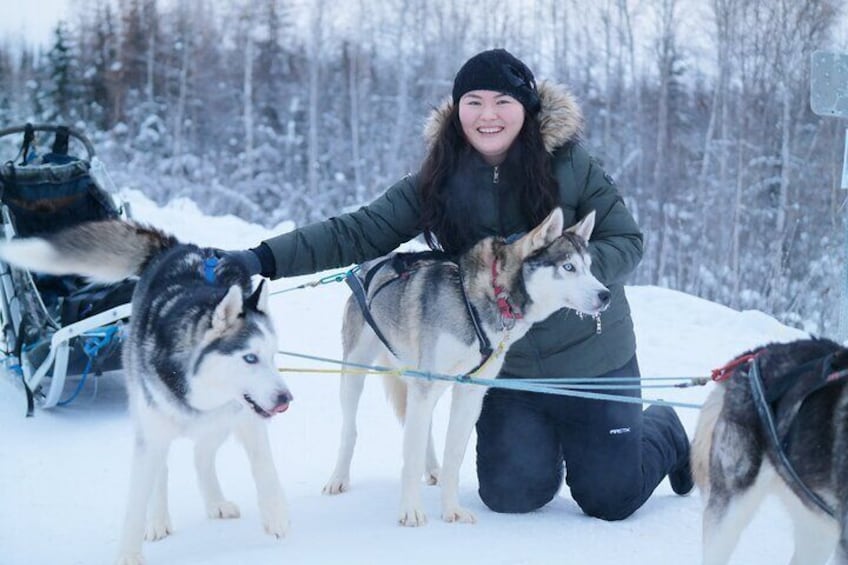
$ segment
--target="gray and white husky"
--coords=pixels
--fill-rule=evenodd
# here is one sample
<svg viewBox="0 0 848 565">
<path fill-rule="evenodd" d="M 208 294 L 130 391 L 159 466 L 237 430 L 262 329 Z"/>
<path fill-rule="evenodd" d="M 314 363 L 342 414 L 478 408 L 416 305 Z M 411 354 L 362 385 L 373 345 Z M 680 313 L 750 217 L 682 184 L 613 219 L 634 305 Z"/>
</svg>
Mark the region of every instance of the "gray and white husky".
<svg viewBox="0 0 848 565">
<path fill-rule="evenodd" d="M 777 494 L 792 518 L 794 533 L 794 552 L 791 565 L 825 564 L 833 553 L 833 563 L 848 565 L 848 377 L 848 350 L 829 340 L 812 339 L 780 344 L 770 344 L 739 359 L 755 356 L 762 385 L 762 395 L 752 388 L 752 366 L 748 361 L 732 370 L 727 379 L 717 383 L 701 411 L 693 443 L 692 468 L 704 502 L 703 525 L 703 564 L 710 565 L 727 563 L 742 533 L 767 494 Z M 773 425 L 760 418 L 758 410 L 768 405 Z M 760 396 L 765 402 L 755 402 Z"/>
<path fill-rule="evenodd" d="M 123 363 L 135 436 L 129 495 L 118 560 L 122 564 L 142 564 L 142 539 L 157 540 L 171 533 L 172 527 L 167 506 L 167 455 L 171 441 L 182 434 L 196 439 L 195 462 L 207 514 L 213 518 L 238 518 L 240 509 L 222 495 L 215 467 L 216 451 L 232 430 L 245 447 L 256 484 L 260 511 L 265 531 L 279 538 L 285 535 L 289 522 L 287 504 L 271 454 L 265 420 L 286 410 L 293 398 L 273 362 L 278 342 L 268 312 L 268 289 L 264 282 L 252 294 L 250 276 L 238 262 L 215 256 L 215 250 L 184 244 L 158 230 L 119 220 L 82 224 L 43 238 L 16 239 L 3 245 L 0 254 L 4 260 L 39 272 L 54 274 L 81 274 L 104 283 L 140 275 L 133 297 L 129 332 L 123 344 Z"/>
<path fill-rule="evenodd" d="M 496 378 L 503 364 L 503 353 L 535 324 L 564 307 L 593 315 L 608 307 L 610 292 L 590 273 L 591 261 L 587 243 L 594 226 L 594 210 L 576 225 L 564 231 L 562 211 L 557 208 L 536 228 L 511 244 L 499 238 L 486 238 L 460 257 L 457 263 L 431 259 L 425 254 L 417 261 L 397 255 L 363 264 L 357 275 L 367 288 L 365 299 L 377 330 L 372 329 L 354 296 L 347 301 L 343 323 L 343 353 L 346 364 L 369 364 L 378 360 L 381 364 L 447 375 L 464 375 L 476 370 L 473 377 Z M 476 522 L 475 516 L 458 501 L 458 475 L 470 435 L 480 412 L 486 387 L 474 384 L 454 384 L 444 455 L 444 465 L 440 473 L 430 430 L 435 403 L 452 382 L 410 377 L 389 377 L 385 380 L 388 397 L 404 426 L 402 484 L 399 524 L 419 527 L 427 522 L 420 498 L 420 479 L 424 475 L 430 484 L 441 483 L 442 518 L 449 522 Z M 341 388 L 342 421 L 341 442 L 335 469 L 323 492 L 333 495 L 348 490 L 350 466 L 356 439 L 356 413 L 365 378 L 349 370 L 342 373 Z M 495 351 L 486 359 L 481 359 L 480 341 L 489 341 Z M 413 261 L 401 274 L 391 265 L 397 260 Z"/>
</svg>

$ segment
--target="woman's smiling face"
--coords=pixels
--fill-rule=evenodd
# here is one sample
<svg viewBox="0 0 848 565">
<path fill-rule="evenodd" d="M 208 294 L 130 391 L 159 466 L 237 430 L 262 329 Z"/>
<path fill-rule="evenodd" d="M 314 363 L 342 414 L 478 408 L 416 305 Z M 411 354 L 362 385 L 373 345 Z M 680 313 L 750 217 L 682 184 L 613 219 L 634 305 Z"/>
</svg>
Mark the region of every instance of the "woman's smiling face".
<svg viewBox="0 0 848 565">
<path fill-rule="evenodd" d="M 508 151 L 523 126 L 525 115 L 524 106 L 510 95 L 488 90 L 473 90 L 463 95 L 459 101 L 459 117 L 466 140 L 478 151 L 489 164 L 496 165 L 502 163 Z"/>
</svg>

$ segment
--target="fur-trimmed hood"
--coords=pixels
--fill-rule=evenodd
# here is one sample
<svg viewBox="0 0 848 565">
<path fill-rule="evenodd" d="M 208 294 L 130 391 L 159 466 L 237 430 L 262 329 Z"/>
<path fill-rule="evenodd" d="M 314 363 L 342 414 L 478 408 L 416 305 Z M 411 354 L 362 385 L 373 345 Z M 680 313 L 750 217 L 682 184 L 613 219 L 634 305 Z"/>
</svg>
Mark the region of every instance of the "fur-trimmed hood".
<svg viewBox="0 0 848 565">
<path fill-rule="evenodd" d="M 551 153 L 569 141 L 577 140 L 582 133 L 583 123 L 583 114 L 575 97 L 565 86 L 547 81 L 542 81 L 538 86 L 538 92 L 541 102 L 541 109 L 536 118 L 540 123 L 540 127 L 546 150 Z M 425 122 L 424 135 L 428 148 L 432 146 L 451 111 L 453 104 L 452 100 L 449 96 L 442 104 L 433 110 Z"/>
</svg>

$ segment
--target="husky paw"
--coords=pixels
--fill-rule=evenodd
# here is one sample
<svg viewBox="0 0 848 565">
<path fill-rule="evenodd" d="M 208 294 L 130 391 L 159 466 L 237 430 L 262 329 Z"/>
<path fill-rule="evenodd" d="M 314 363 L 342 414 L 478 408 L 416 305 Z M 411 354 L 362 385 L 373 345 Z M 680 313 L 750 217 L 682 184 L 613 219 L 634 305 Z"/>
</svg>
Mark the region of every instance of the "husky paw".
<svg viewBox="0 0 848 565">
<path fill-rule="evenodd" d="M 350 484 L 349 477 L 340 478 L 332 477 L 322 489 L 322 493 L 326 495 L 335 495 L 340 494 L 349 490 Z"/>
<path fill-rule="evenodd" d="M 146 525 L 144 539 L 147 541 L 157 541 L 166 537 L 174 531 L 169 518 L 165 517 L 166 518 L 154 519 L 149 520 Z"/>
<path fill-rule="evenodd" d="M 240 511 L 238 506 L 234 503 L 226 500 L 222 500 L 207 507 L 207 514 L 209 518 L 216 519 L 234 519 L 240 517 Z"/>
<path fill-rule="evenodd" d="M 285 511 L 279 511 L 270 515 L 263 517 L 263 526 L 266 533 L 273 536 L 278 539 L 284 538 L 286 535 L 290 524 L 288 516 Z"/>
<path fill-rule="evenodd" d="M 476 523 L 476 516 L 471 512 L 459 506 L 454 507 L 443 511 L 442 518 L 445 522 L 454 523 Z"/>
<path fill-rule="evenodd" d="M 417 527 L 426 525 L 427 521 L 427 517 L 423 510 L 416 508 L 407 508 L 402 510 L 398 520 L 398 523 L 403 526 L 410 527 Z"/>
<path fill-rule="evenodd" d="M 118 556 L 116 561 L 116 565 L 144 565 L 144 559 L 141 553 L 126 553 Z"/>
</svg>

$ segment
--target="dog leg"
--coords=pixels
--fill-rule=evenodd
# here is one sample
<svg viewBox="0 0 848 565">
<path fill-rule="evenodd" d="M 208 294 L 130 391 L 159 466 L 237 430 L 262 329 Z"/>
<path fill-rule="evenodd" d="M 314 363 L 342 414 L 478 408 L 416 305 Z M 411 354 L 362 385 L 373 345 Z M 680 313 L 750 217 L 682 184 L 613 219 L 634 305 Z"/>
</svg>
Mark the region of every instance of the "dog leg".
<svg viewBox="0 0 848 565">
<path fill-rule="evenodd" d="M 459 473 L 471 433 L 480 414 L 483 400 L 487 388 L 477 385 L 462 385 L 458 384 L 453 387 L 450 417 L 445 445 L 444 464 L 441 480 L 442 519 L 448 522 L 476 523 L 476 515 L 459 505 L 458 492 Z"/>
<path fill-rule="evenodd" d="M 804 508 L 804 515 L 792 510 L 795 547 L 790 565 L 806 565 L 827 564 L 836 547 L 838 539 L 835 525 L 831 520 Z"/>
<path fill-rule="evenodd" d="M 848 565 L 848 514 L 843 513 L 841 521 L 841 532 L 839 542 L 833 557 L 833 565 Z"/>
<path fill-rule="evenodd" d="M 795 544 L 793 556 L 790 565 L 814 565 L 827 563 L 837 544 L 839 531 L 836 523 L 829 517 L 819 512 L 812 511 L 785 485 L 781 484 L 779 495 L 787 510 L 793 522 L 794 539 Z"/>
<path fill-rule="evenodd" d="M 703 514 L 703 565 L 723 565 L 727 563 L 738 542 L 741 533 L 748 524 L 767 493 L 775 477 L 773 470 L 760 469 L 760 474 L 750 487 L 740 492 L 734 492 L 724 484 L 712 484 Z M 716 480 L 716 476 L 711 474 L 711 480 Z"/>
<path fill-rule="evenodd" d="M 137 432 L 132 460 L 129 493 L 117 564 L 122 565 L 139 565 L 143 563 L 141 551 L 145 532 L 145 526 L 148 504 L 155 482 L 161 475 L 161 467 L 166 464 L 166 460 L 170 437 L 158 436 L 152 433 L 145 436 Z"/>
<path fill-rule="evenodd" d="M 348 490 L 350 483 L 350 467 L 357 438 L 356 418 L 360 399 L 364 386 L 365 374 L 353 374 L 342 372 L 340 386 L 340 397 L 342 413 L 342 423 L 340 445 L 334 470 L 330 478 L 323 488 L 323 493 L 330 495 L 339 494 Z"/>
<path fill-rule="evenodd" d="M 168 479 L 167 452 L 165 453 L 165 459 L 154 485 L 152 499 L 152 505 L 149 511 L 148 516 L 144 539 L 148 541 L 156 541 L 165 538 L 173 532 L 168 509 Z"/>
<path fill-rule="evenodd" d="M 224 497 L 219 482 L 216 469 L 216 457 L 217 451 L 227 436 L 227 432 L 217 432 L 199 438 L 195 444 L 194 457 L 195 466 L 208 518 L 216 519 L 226 519 L 237 518 L 241 515 L 238 506 Z"/>
<path fill-rule="evenodd" d="M 266 424 L 251 414 L 247 414 L 236 429 L 237 436 L 242 443 L 247 454 L 256 486 L 259 507 L 265 532 L 280 539 L 286 535 L 289 525 L 288 509 L 285 497 L 272 456 Z"/>
<path fill-rule="evenodd" d="M 841 507 L 840 534 L 839 541 L 833 560 L 834 565 L 848 565 L 848 509 L 844 503 L 840 505 Z"/>
<path fill-rule="evenodd" d="M 406 415 L 404 425 L 401 506 L 398 523 L 405 526 L 421 526 L 427 523 L 426 515 L 422 508 L 420 497 L 421 478 L 425 468 L 428 437 L 434 407 L 445 387 L 441 384 L 424 383 L 412 381 L 408 383 L 407 394 Z"/>
<path fill-rule="evenodd" d="M 431 423 L 428 441 L 426 458 L 425 479 L 426 484 L 431 485 L 437 485 L 439 482 L 440 472 L 440 468 L 433 438 L 432 427 L 432 421 Z"/>
</svg>

